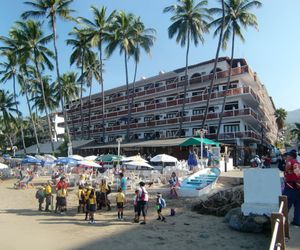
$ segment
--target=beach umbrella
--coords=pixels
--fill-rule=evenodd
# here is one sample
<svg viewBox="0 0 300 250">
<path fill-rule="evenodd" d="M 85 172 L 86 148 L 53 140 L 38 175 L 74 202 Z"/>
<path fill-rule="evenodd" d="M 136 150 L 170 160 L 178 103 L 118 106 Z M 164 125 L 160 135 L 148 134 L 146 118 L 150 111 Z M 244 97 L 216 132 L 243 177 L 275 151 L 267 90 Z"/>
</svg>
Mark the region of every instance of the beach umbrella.
<svg viewBox="0 0 300 250">
<path fill-rule="evenodd" d="M 6 164 L 0 163 L 0 170 L 3 169 L 7 169 L 8 167 Z"/>
<path fill-rule="evenodd" d="M 69 164 L 73 165 L 71 164 L 75 165 L 79 162 L 78 161 L 72 158 L 66 157 L 61 157 L 54 161 L 54 163 L 59 164 L 65 165 Z"/>
<path fill-rule="evenodd" d="M 41 160 L 39 160 L 33 157 L 27 157 L 21 161 L 21 164 L 41 164 Z"/>
<path fill-rule="evenodd" d="M 45 157 L 40 155 L 35 155 L 35 158 L 42 161 L 45 161 Z"/>
<path fill-rule="evenodd" d="M 218 146 L 221 144 L 218 142 L 216 142 L 207 138 L 200 138 L 192 137 L 185 140 L 185 141 L 178 145 L 181 146 L 196 146 L 201 144 L 201 140 L 203 140 L 203 144 L 208 145 L 213 145 Z"/>
<path fill-rule="evenodd" d="M 49 154 L 46 154 L 43 156 L 47 159 L 45 160 L 54 161 L 58 159 L 54 156 Z"/>
<path fill-rule="evenodd" d="M 150 159 L 151 162 L 178 162 L 178 159 L 172 156 L 165 154 L 161 154 L 157 155 Z"/>
<path fill-rule="evenodd" d="M 101 168 L 102 166 L 92 161 L 82 160 L 84 161 L 78 161 L 78 164 L 83 166 L 90 167 Z"/>
<path fill-rule="evenodd" d="M 130 166 L 145 168 L 152 169 L 155 168 L 146 162 L 138 161 L 139 162 L 135 161 L 130 161 L 132 162 L 124 162 L 123 165 Z"/>
<path fill-rule="evenodd" d="M 80 161 L 84 160 L 84 157 L 83 157 L 79 155 L 71 155 L 67 157 L 74 159 L 78 161 Z"/>
<path fill-rule="evenodd" d="M 95 161 L 96 160 L 98 156 L 92 155 L 90 156 L 84 157 L 84 160 L 91 161 Z"/>
<path fill-rule="evenodd" d="M 117 161 L 121 160 L 121 157 L 119 157 L 116 155 L 111 154 L 107 154 L 105 155 L 101 155 L 96 158 L 96 161 L 107 163 L 110 162 Z"/>
<path fill-rule="evenodd" d="M 122 159 L 123 162 L 126 161 L 142 162 L 146 162 L 147 163 L 148 161 L 144 159 L 139 155 L 137 155 L 135 156 L 127 157 Z"/>
</svg>

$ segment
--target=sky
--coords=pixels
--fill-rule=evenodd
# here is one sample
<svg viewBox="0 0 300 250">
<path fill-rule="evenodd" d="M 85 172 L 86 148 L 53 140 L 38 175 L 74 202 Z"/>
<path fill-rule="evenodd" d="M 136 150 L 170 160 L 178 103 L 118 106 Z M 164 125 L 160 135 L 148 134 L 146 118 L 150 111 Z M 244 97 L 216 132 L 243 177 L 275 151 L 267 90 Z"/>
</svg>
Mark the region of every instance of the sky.
<svg viewBox="0 0 300 250">
<path fill-rule="evenodd" d="M 300 48 L 299 44 L 300 36 L 300 17 L 299 13 L 300 5 L 300 0 L 287 0 L 283 2 L 278 0 L 261 0 L 263 7 L 253 10 L 257 17 L 259 25 L 259 32 L 251 28 L 243 31 L 246 40 L 244 44 L 238 39 L 236 43 L 235 58 L 245 58 L 252 70 L 256 72 L 262 82 L 267 88 L 269 95 L 273 98 L 276 108 L 283 108 L 289 111 L 300 108 L 300 73 Z M 176 43 L 175 39 L 169 40 L 167 30 L 170 24 L 170 14 L 163 14 L 163 8 L 174 4 L 177 0 L 75 0 L 71 6 L 76 11 L 73 16 L 80 16 L 88 18 L 92 18 L 90 6 L 94 5 L 98 7 L 106 6 L 109 13 L 115 9 L 133 13 L 141 18 L 147 28 L 153 28 L 157 31 L 155 44 L 151 50 L 151 55 L 142 55 L 138 69 L 137 79 L 154 76 L 161 71 L 167 72 L 185 66 L 185 54 L 186 50 Z M 10 29 L 14 22 L 20 20 L 21 13 L 28 9 L 23 0 L 0 0 L 1 5 L 0 12 L 0 35 L 7 36 Z M 119 51 L 115 51 L 114 55 L 105 61 L 104 83 L 106 89 L 124 85 L 125 81 L 124 56 L 120 56 Z M 72 49 L 66 45 L 65 40 L 69 38 L 68 34 L 75 25 L 75 23 L 58 21 L 58 40 L 59 62 L 61 73 L 76 70 L 74 67 L 70 67 L 69 59 Z M 217 39 L 213 37 L 211 30 L 210 34 L 205 35 L 205 44 L 191 47 L 189 60 L 190 65 L 215 58 Z M 133 80 L 134 66 L 130 61 L 129 66 L 129 79 Z M 21 112 L 27 113 L 25 99 L 20 99 Z M 209 6 L 219 6 L 218 0 L 209 0 Z M 1 87 L 12 91 L 12 85 L 10 81 Z M 227 51 L 222 51 L 220 56 L 230 56 L 229 47 Z M 95 82 L 93 92 L 100 92 L 100 87 Z M 51 30 L 45 24 L 44 29 L 46 34 L 50 34 Z M 51 43 L 48 48 L 53 48 Z"/>
</svg>

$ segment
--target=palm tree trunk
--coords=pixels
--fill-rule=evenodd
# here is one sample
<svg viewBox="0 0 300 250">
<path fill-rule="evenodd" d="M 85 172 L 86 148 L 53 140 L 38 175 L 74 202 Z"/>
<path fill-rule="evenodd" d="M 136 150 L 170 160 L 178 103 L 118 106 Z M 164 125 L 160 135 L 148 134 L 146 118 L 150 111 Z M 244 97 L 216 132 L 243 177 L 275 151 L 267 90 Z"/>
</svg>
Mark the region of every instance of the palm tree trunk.
<svg viewBox="0 0 300 250">
<path fill-rule="evenodd" d="M 39 79 L 41 85 L 43 100 L 45 107 L 45 111 L 47 118 L 48 125 L 49 129 L 49 136 L 51 144 L 51 147 L 53 155 L 55 154 L 54 146 L 52 138 L 52 128 L 50 118 L 48 111 L 47 103 L 46 100 L 45 96 L 44 87 L 40 72 L 38 64 L 37 59 L 38 58 L 34 57 L 35 65 Z"/>
<path fill-rule="evenodd" d="M 56 30 L 56 19 L 55 15 L 53 15 L 51 16 L 52 20 L 53 39 L 53 42 L 55 54 L 56 71 L 58 84 L 59 88 L 59 93 L 61 102 L 62 112 L 63 112 L 65 128 L 70 145 L 72 145 L 72 142 L 69 129 L 67 117 L 67 113 L 64 106 L 64 100 L 62 92 L 62 88 L 60 76 L 58 58 L 58 52 L 56 42 L 57 35 Z"/>
<path fill-rule="evenodd" d="M 216 73 L 217 65 L 219 57 L 219 54 L 222 42 L 224 28 L 225 20 L 225 13 L 224 0 L 221 0 L 222 4 L 222 26 L 220 31 L 218 43 L 215 59 L 214 63 L 213 74 L 210 85 L 209 90 L 208 96 L 205 109 L 204 116 L 202 123 L 201 128 L 204 128 L 207 117 L 209 107 L 210 103 L 212 90 L 215 82 Z"/>
<path fill-rule="evenodd" d="M 130 103 L 129 90 L 128 73 L 127 56 L 127 52 L 125 49 L 125 66 L 126 82 L 127 99 L 127 107 L 129 113 L 130 107 Z M 128 118 L 127 123 L 127 129 L 126 138 L 126 142 L 130 142 L 130 124 L 131 122 Z"/>
<path fill-rule="evenodd" d="M 33 118 L 32 112 L 29 99 L 28 95 L 27 82 L 25 82 L 25 94 L 28 107 L 29 113 L 33 127 L 34 133 L 35 138 L 37 146 L 38 154 L 40 154 L 40 147 L 38 138 L 37 131 L 34 119 Z"/>
<path fill-rule="evenodd" d="M 102 56 L 102 44 L 100 40 L 99 47 L 99 51 L 100 69 L 100 81 L 102 97 L 102 139 L 103 143 L 105 143 L 105 102 L 104 87 L 103 72 L 102 65 L 103 61 Z"/>
<path fill-rule="evenodd" d="M 16 97 L 16 84 L 15 75 L 13 75 L 13 84 L 14 100 L 15 104 L 17 113 L 18 120 L 20 121 L 20 126 L 22 141 L 23 146 L 24 154 L 26 154 L 26 146 L 24 136 L 23 125 L 22 123 L 23 121 L 20 116 L 17 102 Z"/>
<path fill-rule="evenodd" d="M 228 92 L 229 92 L 230 83 L 231 79 L 231 74 L 233 65 L 234 49 L 235 35 L 235 31 L 233 28 L 232 41 L 232 45 L 231 56 L 230 67 L 227 81 L 225 93 L 223 100 L 222 108 L 219 119 L 217 134 L 217 142 L 219 139 L 220 131 L 221 129 L 221 125 L 225 108 L 226 101 Z"/>
<path fill-rule="evenodd" d="M 188 59 L 189 55 L 190 39 L 190 31 L 188 31 L 187 43 L 186 58 L 185 76 L 184 93 L 182 108 L 180 119 L 179 130 L 178 129 L 179 135 L 180 138 L 183 134 L 183 130 L 182 130 L 184 118 L 185 106 L 186 100 L 187 86 L 189 85 L 188 70 Z"/>
<path fill-rule="evenodd" d="M 83 138 L 83 125 L 84 121 L 83 116 L 83 104 L 82 100 L 83 96 L 83 92 L 84 76 L 83 77 L 84 69 L 84 50 L 83 52 L 81 66 L 81 74 L 82 80 L 81 78 L 80 100 L 80 108 L 81 124 L 81 141 Z"/>
<path fill-rule="evenodd" d="M 90 139 L 91 123 L 91 102 L 92 86 L 92 80 L 90 83 L 89 98 L 89 109 L 88 113 L 89 111 L 89 115 L 88 130 L 88 139 Z"/>
<path fill-rule="evenodd" d="M 76 140 L 75 124 L 74 121 L 73 116 L 73 112 L 71 106 L 70 107 L 70 114 L 71 120 L 73 131 L 73 139 Z"/>
</svg>

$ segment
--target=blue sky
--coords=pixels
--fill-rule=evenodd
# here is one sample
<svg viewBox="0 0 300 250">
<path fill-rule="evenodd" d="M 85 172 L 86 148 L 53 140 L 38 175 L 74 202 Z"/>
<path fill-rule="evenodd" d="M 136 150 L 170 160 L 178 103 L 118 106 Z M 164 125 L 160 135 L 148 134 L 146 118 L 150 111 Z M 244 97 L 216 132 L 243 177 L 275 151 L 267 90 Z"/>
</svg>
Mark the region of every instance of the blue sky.
<svg viewBox="0 0 300 250">
<path fill-rule="evenodd" d="M 299 59 L 300 51 L 299 41 L 300 37 L 300 17 L 299 13 L 300 1 L 292 0 L 281 1 L 267 0 L 262 0 L 263 7 L 254 11 L 258 18 L 259 26 L 259 32 L 253 29 L 244 30 L 246 42 L 236 41 L 235 57 L 244 57 L 252 69 L 257 72 L 260 79 L 267 87 L 269 95 L 273 97 L 276 108 L 283 108 L 289 111 L 300 108 L 300 103 L 298 99 L 300 95 L 300 73 L 300 63 Z M 79 0 L 75 0 L 71 7 L 77 12 L 73 15 L 91 18 L 90 5 L 106 6 L 109 12 L 115 9 L 133 13 L 139 16 L 148 28 L 155 28 L 157 32 L 157 39 L 151 52 L 151 56 L 143 55 L 138 70 L 138 80 L 143 76 L 148 77 L 157 75 L 160 70 L 168 71 L 185 66 L 185 48 L 181 48 L 175 41 L 168 38 L 167 29 L 170 24 L 170 15 L 162 13 L 163 8 L 175 3 L 176 0 Z M 0 12 L 0 34 L 6 36 L 13 23 L 18 20 L 22 12 L 27 9 L 22 0 L 2 0 Z M 124 59 L 117 52 L 105 62 L 105 71 L 104 75 L 105 89 L 107 89 L 125 84 Z M 65 41 L 74 24 L 58 21 L 58 46 L 61 72 L 66 72 L 74 69 L 69 67 L 69 57 L 72 49 L 66 46 Z M 196 63 L 214 58 L 217 42 L 212 36 L 212 32 L 205 36 L 205 44 L 191 48 L 190 57 L 190 64 Z M 133 79 L 134 66 L 130 63 L 129 70 L 129 77 Z M 219 3 L 215 0 L 209 0 L 210 7 Z M 229 55 L 230 51 L 222 51 L 221 56 Z M 9 82 L 5 85 L 5 89 L 11 89 Z M 94 92 L 99 91 L 100 87 L 95 85 Z M 45 26 L 46 33 L 51 33 L 46 24 Z M 25 102 L 22 110 L 26 115 Z M 21 99 L 22 105 L 25 100 Z M 52 44 L 48 44 L 51 49 Z"/>
</svg>

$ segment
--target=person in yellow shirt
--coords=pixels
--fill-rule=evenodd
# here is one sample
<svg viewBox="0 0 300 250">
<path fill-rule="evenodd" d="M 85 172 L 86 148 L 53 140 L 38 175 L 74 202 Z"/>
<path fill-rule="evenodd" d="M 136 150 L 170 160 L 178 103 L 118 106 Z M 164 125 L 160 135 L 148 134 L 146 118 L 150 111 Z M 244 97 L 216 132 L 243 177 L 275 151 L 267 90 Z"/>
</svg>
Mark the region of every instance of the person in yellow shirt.
<svg viewBox="0 0 300 250">
<path fill-rule="evenodd" d="M 94 216 L 96 209 L 96 193 L 94 189 L 92 189 L 90 193 L 88 201 L 89 205 L 89 219 L 91 220 L 88 222 L 94 224 L 95 223 Z"/>
<path fill-rule="evenodd" d="M 52 198 L 52 185 L 50 184 L 53 184 L 49 181 L 45 184 L 44 189 L 46 201 L 46 205 L 45 210 L 47 212 L 51 211 L 49 209 L 49 205 L 50 207 L 52 200 L 51 202 Z"/>
<path fill-rule="evenodd" d="M 77 194 L 79 203 L 78 204 L 78 212 L 79 214 L 82 208 L 83 214 L 85 211 L 85 195 L 84 190 L 82 185 L 79 185 L 78 193 Z"/>
<path fill-rule="evenodd" d="M 84 193 L 85 209 L 85 220 L 88 220 L 89 210 L 89 199 L 91 192 L 92 188 L 91 186 L 87 186 L 87 187 Z"/>
<path fill-rule="evenodd" d="M 123 213 L 124 205 L 126 201 L 125 194 L 123 192 L 121 187 L 119 187 L 118 192 L 116 196 L 116 200 L 118 211 L 118 218 L 119 220 L 123 220 Z"/>
<path fill-rule="evenodd" d="M 103 179 L 101 180 L 100 189 L 100 194 L 99 209 L 102 209 L 102 206 L 107 207 L 108 212 L 110 209 L 111 211 L 110 202 L 108 198 L 108 194 L 112 191 L 111 190 L 105 179 Z"/>
</svg>

